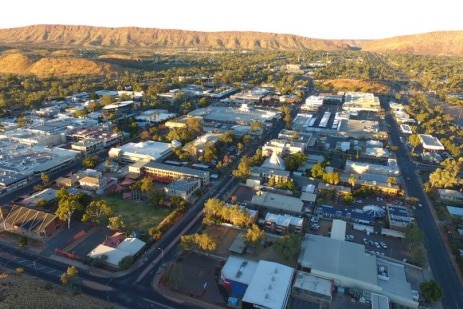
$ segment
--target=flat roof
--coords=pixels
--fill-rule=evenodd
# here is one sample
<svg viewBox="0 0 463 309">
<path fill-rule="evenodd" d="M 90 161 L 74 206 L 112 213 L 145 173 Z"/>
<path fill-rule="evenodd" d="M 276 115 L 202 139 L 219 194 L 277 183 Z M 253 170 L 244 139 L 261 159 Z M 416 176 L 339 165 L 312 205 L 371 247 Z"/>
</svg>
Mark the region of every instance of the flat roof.
<svg viewBox="0 0 463 309">
<path fill-rule="evenodd" d="M 225 279 L 240 283 L 249 284 L 251 281 L 257 268 L 258 263 L 254 261 L 234 256 L 229 256 L 227 260 L 222 268 L 221 273 Z"/>
<path fill-rule="evenodd" d="M 300 199 L 295 197 L 282 195 L 269 192 L 261 192 L 253 196 L 251 202 L 253 204 L 270 208 L 286 211 L 297 213 L 302 212 L 303 207 L 303 203 Z"/>
<path fill-rule="evenodd" d="M 376 257 L 366 253 L 364 245 L 330 238 L 318 235 L 306 234 L 303 241 L 302 250 L 299 263 L 304 267 L 311 268 L 313 274 L 318 274 L 330 277 L 345 278 L 345 280 L 354 281 L 363 286 L 377 286 L 376 265 Z"/>
<path fill-rule="evenodd" d="M 281 264 L 264 260 L 260 260 L 251 281 L 248 286 L 244 295 L 242 301 L 256 305 L 262 306 L 269 309 L 277 309 L 286 308 L 288 296 L 292 281 L 294 272 L 294 268 Z"/>
<path fill-rule="evenodd" d="M 226 122 L 243 122 L 248 123 L 254 121 L 261 121 L 270 120 L 274 118 L 279 114 L 278 112 L 255 109 L 251 107 L 228 107 L 210 106 L 208 107 L 195 110 L 189 113 L 190 116 L 199 116 L 203 118 L 211 121 Z"/>
<path fill-rule="evenodd" d="M 293 282 L 293 287 L 296 287 L 302 290 L 309 291 L 319 294 L 329 296 L 333 295 L 332 294 L 333 285 L 332 281 L 325 278 L 318 277 L 306 272 L 301 271 L 297 271 L 295 277 L 294 284 Z"/>
<path fill-rule="evenodd" d="M 144 142 L 140 142 L 136 143 L 131 142 L 123 145 L 118 149 L 126 153 L 131 153 L 144 155 L 156 158 L 160 157 L 166 153 L 171 151 L 170 143 L 159 142 L 155 141 L 148 141 Z"/>
<path fill-rule="evenodd" d="M 347 223 L 346 221 L 338 219 L 334 219 L 332 223 L 331 232 L 330 236 L 332 239 L 345 240 Z"/>
<path fill-rule="evenodd" d="M 419 135 L 423 146 L 425 149 L 438 150 L 445 150 L 444 146 L 441 143 L 438 138 L 435 137 L 431 135 L 421 134 Z"/>
</svg>

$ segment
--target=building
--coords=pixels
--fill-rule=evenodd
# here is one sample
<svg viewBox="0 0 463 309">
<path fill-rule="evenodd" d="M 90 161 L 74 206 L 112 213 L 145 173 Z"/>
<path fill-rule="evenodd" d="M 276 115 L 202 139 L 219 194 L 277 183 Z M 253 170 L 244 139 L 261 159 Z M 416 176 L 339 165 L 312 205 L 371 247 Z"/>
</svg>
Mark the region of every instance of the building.
<svg viewBox="0 0 463 309">
<path fill-rule="evenodd" d="M 368 301 L 373 302 L 374 295 L 380 295 L 387 298 L 392 303 L 409 308 L 418 308 L 418 302 L 414 300 L 410 284 L 406 278 L 404 265 L 380 258 L 375 255 L 367 253 L 364 245 L 342 240 L 334 239 L 318 235 L 306 234 L 302 244 L 301 254 L 298 261 L 300 270 L 308 273 L 313 276 L 320 277 L 333 282 L 338 291 L 344 291 L 346 288 L 358 291 L 359 296 Z"/>
<path fill-rule="evenodd" d="M 201 188 L 201 180 L 198 178 L 180 178 L 175 180 L 169 184 L 164 187 L 165 193 L 166 191 L 167 196 L 172 197 L 180 197 L 186 200 L 190 200 L 192 196 L 197 190 Z"/>
<path fill-rule="evenodd" d="M 444 200 L 458 202 L 463 202 L 463 193 L 459 191 L 455 190 L 445 189 L 438 189 L 439 196 L 441 200 Z"/>
<path fill-rule="evenodd" d="M 172 153 L 171 145 L 167 143 L 152 141 L 146 141 L 135 143 L 131 142 L 121 146 L 122 147 L 114 147 L 109 150 L 108 154 L 109 158 L 114 159 L 120 160 L 123 162 L 133 163 L 139 161 L 160 161 L 164 159 Z"/>
<path fill-rule="evenodd" d="M 254 121 L 258 121 L 263 123 L 270 122 L 275 119 L 281 119 L 281 112 L 270 111 L 266 110 L 261 110 L 251 107 L 246 104 L 243 104 L 239 107 L 230 107 L 214 106 L 210 106 L 206 108 L 197 109 L 189 113 L 189 116 L 197 116 L 202 118 L 206 122 L 212 122 L 224 124 L 237 124 L 248 125 Z"/>
<path fill-rule="evenodd" d="M 142 241 L 137 238 L 127 237 L 120 242 L 118 241 L 113 244 L 107 242 L 104 244 L 100 244 L 89 253 L 87 255 L 89 258 L 101 260 L 104 264 L 117 269 L 119 268 L 119 263 L 126 257 L 135 255 L 145 246 L 145 242 Z"/>
<path fill-rule="evenodd" d="M 181 166 L 175 166 L 161 163 L 153 162 L 148 162 L 140 167 L 139 166 L 140 176 L 147 176 L 151 177 L 155 180 L 169 183 L 174 180 L 181 178 L 196 178 L 200 180 L 202 186 L 209 184 L 210 180 L 210 172 Z M 130 172 L 130 166 L 129 169 Z"/>
<path fill-rule="evenodd" d="M 63 226 L 64 222 L 59 219 L 56 215 L 33 209 L 20 206 L 14 206 L 10 211 L 4 221 L 4 227 L 7 231 L 30 237 L 36 239 L 42 240 L 43 238 L 52 236 L 55 232 Z"/>
<path fill-rule="evenodd" d="M 427 150 L 428 151 L 441 151 L 445 150 L 445 148 L 441 143 L 438 138 L 435 137 L 431 135 L 421 134 L 419 135 L 423 149 Z"/>
<path fill-rule="evenodd" d="M 221 280 L 229 295 L 236 298 L 242 298 L 246 291 L 254 275 L 257 268 L 258 262 L 234 256 L 229 256 L 221 270 Z"/>
<path fill-rule="evenodd" d="M 294 268 L 281 264 L 264 260 L 260 260 L 250 282 L 242 299 L 241 306 L 242 309 L 249 309 L 260 308 L 277 309 L 286 308 L 290 297 L 292 281 L 294 276 Z"/>
<path fill-rule="evenodd" d="M 379 98 L 372 93 L 352 92 L 346 92 L 344 96 L 343 110 L 348 111 L 352 111 L 356 112 L 361 111 L 366 111 L 379 112 L 381 108 Z"/>
<path fill-rule="evenodd" d="M 124 102 L 119 102 L 107 105 L 102 108 L 102 115 L 104 118 L 112 120 L 117 121 L 129 118 L 135 116 L 135 109 L 134 111 L 135 106 L 134 101 L 122 101 Z"/>
<path fill-rule="evenodd" d="M 260 191 L 252 197 L 251 204 L 259 208 L 265 210 L 272 212 L 285 213 L 291 214 L 298 215 L 302 214 L 303 210 L 303 202 L 299 198 L 267 192 Z"/>
<path fill-rule="evenodd" d="M 345 170 L 344 168 L 345 173 L 352 173 L 360 175 L 367 174 L 375 174 L 387 176 L 400 176 L 400 170 L 395 160 L 388 161 L 388 165 L 384 165 L 362 162 L 355 162 L 357 161 L 346 160 Z"/>
<path fill-rule="evenodd" d="M 292 297 L 308 301 L 314 303 L 326 304 L 328 306 L 331 302 L 333 298 L 334 288 L 334 283 L 332 280 L 326 279 L 322 277 L 318 277 L 306 272 L 300 271 L 296 271 L 295 278 L 292 286 L 291 295 Z"/>
<path fill-rule="evenodd" d="M 276 214 L 268 212 L 265 217 L 264 222 L 264 226 L 267 231 L 271 232 L 275 232 L 281 234 L 289 234 L 287 233 L 301 234 L 305 227 L 305 222 L 304 218 L 291 216 L 284 214 Z"/>
<path fill-rule="evenodd" d="M 406 226 L 415 221 L 414 217 L 410 216 L 408 209 L 406 207 L 397 205 L 388 204 L 386 205 L 387 217 L 387 221 L 388 219 L 390 229 L 396 230 L 398 231 L 405 232 Z"/>
<path fill-rule="evenodd" d="M 299 142 L 292 142 L 285 139 L 273 139 L 266 142 L 262 148 L 262 152 L 264 156 L 269 156 L 273 153 L 279 156 L 283 157 L 294 154 L 299 153 L 304 153 L 305 148 L 306 144 Z"/>
</svg>

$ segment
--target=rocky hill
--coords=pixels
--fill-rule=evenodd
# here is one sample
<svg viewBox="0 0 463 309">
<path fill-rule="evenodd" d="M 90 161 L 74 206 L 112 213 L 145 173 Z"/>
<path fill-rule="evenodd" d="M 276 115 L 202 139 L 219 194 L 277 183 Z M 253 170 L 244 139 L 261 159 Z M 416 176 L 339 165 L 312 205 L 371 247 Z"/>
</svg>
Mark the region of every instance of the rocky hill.
<svg viewBox="0 0 463 309">
<path fill-rule="evenodd" d="M 463 56 L 463 31 L 443 31 L 441 32 L 435 32 L 413 35 L 402 36 L 365 42 L 362 47 L 362 51 L 376 52 L 383 53 L 381 52 L 421 55 L 432 55 L 455 56 Z"/>
<path fill-rule="evenodd" d="M 34 47 L 80 48 L 84 47 L 99 48 L 125 48 L 152 49 L 161 48 L 206 49 L 218 50 L 229 49 L 236 50 L 240 49 L 251 50 L 261 49 L 276 50 L 302 50 L 306 49 L 317 50 L 338 50 L 349 49 L 350 45 L 340 40 L 333 40 L 313 39 L 295 35 L 254 32 L 205 32 L 129 27 L 113 28 L 82 26 L 54 25 L 35 25 L 26 27 L 4 29 L 0 29 L 0 46 L 21 47 L 25 46 Z"/>
</svg>

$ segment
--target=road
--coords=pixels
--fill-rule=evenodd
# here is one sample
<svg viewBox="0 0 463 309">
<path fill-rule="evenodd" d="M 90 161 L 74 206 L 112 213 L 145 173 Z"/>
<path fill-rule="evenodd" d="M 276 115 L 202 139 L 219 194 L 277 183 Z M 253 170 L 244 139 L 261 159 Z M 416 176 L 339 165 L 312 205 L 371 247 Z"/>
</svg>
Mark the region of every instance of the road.
<svg viewBox="0 0 463 309">
<path fill-rule="evenodd" d="M 435 220 L 431 211 L 431 207 L 425 194 L 417 169 L 417 164 L 411 160 L 408 151 L 403 143 L 400 142 L 400 136 L 398 127 L 391 114 L 387 99 L 381 99 L 381 104 L 386 113 L 385 119 L 389 129 L 390 139 L 394 145 L 398 146 L 397 157 L 397 162 L 404 177 L 408 179 L 405 184 L 407 194 L 418 198 L 423 206 L 415 211 L 416 220 L 418 225 L 423 232 L 425 237 L 425 247 L 427 251 L 429 264 L 434 276 L 435 280 L 439 282 L 443 290 L 443 294 L 442 303 L 444 308 L 463 308 L 463 289 L 452 263 L 448 252 L 442 238 Z"/>
</svg>

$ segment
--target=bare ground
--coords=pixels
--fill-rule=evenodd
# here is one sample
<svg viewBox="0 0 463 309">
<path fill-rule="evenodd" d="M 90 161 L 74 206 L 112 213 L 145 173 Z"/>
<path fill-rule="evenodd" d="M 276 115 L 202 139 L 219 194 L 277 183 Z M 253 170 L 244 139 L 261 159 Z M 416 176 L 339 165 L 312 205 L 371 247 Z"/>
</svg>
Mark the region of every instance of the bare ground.
<svg viewBox="0 0 463 309">
<path fill-rule="evenodd" d="M 0 273 L 0 308 L 6 308 L 25 309 L 33 308 L 37 309 L 60 308 L 65 308 L 69 309 L 76 308 L 96 309 L 115 308 L 113 305 L 92 297 L 82 294 L 75 294 L 69 289 L 62 286 L 58 286 L 24 274 L 4 271 Z"/>
</svg>

